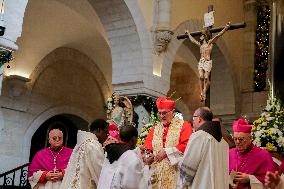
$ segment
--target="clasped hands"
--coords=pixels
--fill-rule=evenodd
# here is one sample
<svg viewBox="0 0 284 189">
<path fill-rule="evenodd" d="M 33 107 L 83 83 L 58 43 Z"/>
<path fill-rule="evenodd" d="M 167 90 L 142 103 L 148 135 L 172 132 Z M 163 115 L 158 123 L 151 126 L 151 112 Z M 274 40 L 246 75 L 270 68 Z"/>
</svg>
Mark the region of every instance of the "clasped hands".
<svg viewBox="0 0 284 189">
<path fill-rule="evenodd" d="M 250 181 L 249 176 L 250 175 L 245 173 L 239 172 L 238 171 L 234 178 L 234 181 L 238 183 L 248 183 Z"/>
<path fill-rule="evenodd" d="M 162 151 L 161 149 L 155 157 L 154 160 L 156 162 L 160 162 L 164 159 L 167 158 L 167 155 L 165 150 L 163 148 Z"/>
<path fill-rule="evenodd" d="M 47 181 L 50 181 L 55 182 L 63 179 L 63 175 L 61 171 L 56 171 L 53 170 L 49 171 L 46 175 L 46 177 L 45 177 Z"/>
<path fill-rule="evenodd" d="M 240 183 L 244 183 L 242 184 L 250 182 L 249 174 L 244 173 L 240 172 L 233 172 L 230 174 L 234 174 L 230 176 L 234 177 L 231 179 L 233 179 L 233 183 L 234 183 L 232 187 L 232 188 L 236 188 L 239 182 Z"/>
<path fill-rule="evenodd" d="M 146 148 L 144 147 L 139 148 L 141 149 L 141 153 L 144 163 L 148 165 L 152 164 L 154 162 L 160 162 L 164 159 L 167 158 L 167 155 L 165 150 L 164 149 L 160 150 L 156 156 L 154 156 L 152 152 Z"/>
</svg>

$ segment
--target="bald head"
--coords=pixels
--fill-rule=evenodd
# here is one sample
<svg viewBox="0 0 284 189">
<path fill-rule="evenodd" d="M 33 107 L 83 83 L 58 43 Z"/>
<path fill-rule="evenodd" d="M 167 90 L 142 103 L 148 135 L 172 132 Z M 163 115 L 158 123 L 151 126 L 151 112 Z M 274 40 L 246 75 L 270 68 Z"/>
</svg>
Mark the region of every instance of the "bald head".
<svg viewBox="0 0 284 189">
<path fill-rule="evenodd" d="M 49 133 L 49 143 L 51 148 L 55 150 L 60 149 L 63 145 L 63 132 L 61 130 L 57 129 L 51 129 Z"/>
</svg>

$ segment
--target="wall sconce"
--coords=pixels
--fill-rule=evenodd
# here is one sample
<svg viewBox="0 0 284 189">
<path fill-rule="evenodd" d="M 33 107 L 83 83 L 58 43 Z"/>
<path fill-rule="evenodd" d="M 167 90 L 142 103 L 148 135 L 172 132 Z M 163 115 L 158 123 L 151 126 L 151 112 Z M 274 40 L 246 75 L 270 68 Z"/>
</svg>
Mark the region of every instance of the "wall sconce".
<svg viewBox="0 0 284 189">
<path fill-rule="evenodd" d="M 5 28 L 6 29 L 5 27 L 4 14 L 4 1 L 6 0 L 2 0 L 1 4 L 0 15 L 0 36 L 3 36 L 5 32 Z"/>
</svg>

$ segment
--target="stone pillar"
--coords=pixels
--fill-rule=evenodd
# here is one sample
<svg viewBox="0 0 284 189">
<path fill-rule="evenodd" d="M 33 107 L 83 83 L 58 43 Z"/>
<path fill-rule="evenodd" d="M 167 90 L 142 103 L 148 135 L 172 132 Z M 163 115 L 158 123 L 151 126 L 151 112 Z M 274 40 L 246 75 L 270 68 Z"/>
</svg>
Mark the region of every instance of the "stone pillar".
<svg viewBox="0 0 284 189">
<path fill-rule="evenodd" d="M 171 40 L 173 33 L 170 29 L 171 6 L 171 0 L 155 0 L 154 11 L 154 18 L 153 22 L 154 34 L 154 47 L 155 53 L 159 54 L 165 51 L 167 47 L 167 46 Z"/>
<path fill-rule="evenodd" d="M 13 51 L 17 50 L 19 48 L 18 47 L 15 42 L 16 42 L 17 38 L 21 36 L 22 30 L 23 19 L 25 10 L 28 0 L 6 0 L 4 3 L 4 21 L 6 29 L 4 35 L 0 37 L 0 47 L 4 47 Z"/>
<path fill-rule="evenodd" d="M 274 51 L 274 53 L 272 53 L 273 58 L 272 75 L 272 80 L 271 78 L 273 89 L 273 95 L 280 99 L 283 103 L 284 99 L 284 90 L 283 86 L 284 84 L 283 73 L 284 66 L 282 62 L 283 56 L 283 51 L 284 47 L 283 43 L 284 35 L 284 1 L 280 0 L 274 0 L 273 3 L 272 18 L 273 20 L 271 21 L 272 27 L 272 33 L 274 40 L 272 43 L 272 48 Z"/>
<path fill-rule="evenodd" d="M 156 29 L 169 29 L 170 24 L 171 10 L 171 0 L 155 0 L 154 11 L 154 22 Z"/>
<path fill-rule="evenodd" d="M 1 17 L 1 19 L 0 26 L 5 27 L 5 31 L 3 36 L 0 37 L 0 50 L 9 51 L 14 51 L 18 50 L 18 47 L 16 43 L 17 39 L 21 36 L 22 30 L 23 19 L 25 10 L 28 0 L 2 0 L 0 2 L 4 1 L 3 7 L 4 13 L 3 17 Z M 0 71 L 0 92 L 1 90 L 3 78 L 3 65 Z"/>
<path fill-rule="evenodd" d="M 0 81 L 3 81 L 4 70 L 4 66 L 1 66 L 0 69 Z M 2 82 L 0 82 L 0 94 L 2 94 Z"/>
<path fill-rule="evenodd" d="M 254 74 L 255 52 L 256 29 L 257 19 L 256 10 L 255 8 L 256 4 L 256 0 L 244 0 L 244 17 L 246 24 L 246 28 L 244 28 L 244 50 L 243 63 L 240 70 L 240 79 L 241 101 L 241 109 L 240 113 L 247 115 L 250 120 L 252 120 L 257 117 L 258 117 L 261 111 L 266 104 L 267 95 L 267 91 L 258 92 L 254 92 Z"/>
<path fill-rule="evenodd" d="M 255 8 L 256 4 L 255 0 L 246 0 L 244 3 L 244 18 L 246 23 L 246 27 L 244 29 L 244 58 L 243 63 L 241 66 L 241 90 L 244 91 L 253 91 L 254 87 L 253 80 L 254 75 L 255 47 L 256 24 L 256 15 Z"/>
</svg>

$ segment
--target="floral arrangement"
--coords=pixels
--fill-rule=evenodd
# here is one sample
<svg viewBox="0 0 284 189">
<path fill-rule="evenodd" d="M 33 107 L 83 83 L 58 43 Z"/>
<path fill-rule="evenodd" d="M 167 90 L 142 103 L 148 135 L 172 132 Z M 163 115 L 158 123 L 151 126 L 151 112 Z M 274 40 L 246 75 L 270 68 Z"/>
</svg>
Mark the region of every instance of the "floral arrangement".
<svg viewBox="0 0 284 189">
<path fill-rule="evenodd" d="M 281 106 L 281 104 L 279 100 L 272 96 L 271 91 L 270 89 L 269 99 L 267 100 L 267 104 L 261 115 L 258 119 L 253 122 L 253 126 L 252 133 L 254 140 L 254 144 L 267 150 L 271 152 L 276 152 L 280 154 L 284 155 L 284 139 L 283 135 L 284 131 L 284 110 Z"/>
<path fill-rule="evenodd" d="M 144 144 L 145 140 L 149 133 L 151 129 L 159 120 L 159 119 L 156 114 L 155 114 L 153 110 L 152 109 L 149 121 L 149 123 L 145 124 L 144 125 L 141 129 L 141 132 L 138 138 L 137 145 L 138 146 L 140 146 Z"/>
</svg>

